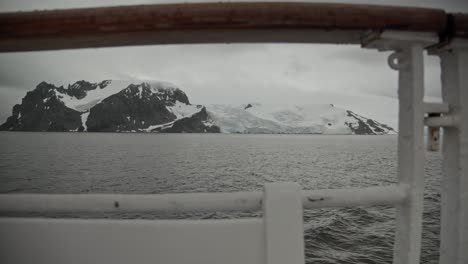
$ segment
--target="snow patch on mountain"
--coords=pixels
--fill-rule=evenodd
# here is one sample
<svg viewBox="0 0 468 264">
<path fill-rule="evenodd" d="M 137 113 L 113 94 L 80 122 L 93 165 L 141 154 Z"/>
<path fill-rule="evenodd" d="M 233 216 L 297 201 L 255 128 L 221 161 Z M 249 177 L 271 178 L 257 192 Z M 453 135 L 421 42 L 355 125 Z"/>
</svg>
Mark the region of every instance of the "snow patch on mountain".
<svg viewBox="0 0 468 264">
<path fill-rule="evenodd" d="M 179 101 L 175 101 L 177 102 L 172 106 L 166 106 L 167 109 L 171 112 L 177 117 L 176 119 L 184 118 L 185 117 L 189 117 L 196 113 L 200 111 L 203 106 L 201 105 L 186 104 Z"/>
<path fill-rule="evenodd" d="M 90 112 L 88 111 L 89 112 L 85 112 L 81 114 L 81 119 L 82 125 L 84 129 L 83 131 L 87 131 L 87 127 L 86 123 Z"/>
<path fill-rule="evenodd" d="M 163 124 L 156 125 L 152 125 L 148 127 L 145 129 L 141 129 L 142 132 L 152 132 L 159 129 L 160 130 L 162 130 L 170 128 L 174 125 L 174 123 L 176 120 Z"/>
<path fill-rule="evenodd" d="M 65 105 L 70 108 L 78 111 L 83 112 L 87 111 L 95 105 L 99 103 L 106 98 L 112 95 L 117 93 L 126 88 L 132 83 L 131 81 L 117 80 L 108 80 L 103 83 L 102 87 L 97 87 L 93 90 L 86 91 L 86 97 L 79 99 L 75 97 L 59 91 L 56 88 L 55 94 Z M 67 89 L 76 88 L 76 83 L 71 86 Z"/>
<path fill-rule="evenodd" d="M 150 132 L 158 129 L 161 130 L 167 129 L 172 127 L 176 121 L 181 120 L 179 119 L 190 117 L 199 112 L 200 112 L 203 106 L 199 105 L 186 104 L 179 101 L 175 101 L 177 102 L 172 106 L 166 106 L 167 109 L 176 116 L 176 119 L 170 122 L 162 124 L 155 125 L 151 125 L 146 128 L 141 130 L 142 131 L 146 132 Z M 214 125 L 208 121 L 203 121 L 203 124 L 210 127 Z"/>
</svg>

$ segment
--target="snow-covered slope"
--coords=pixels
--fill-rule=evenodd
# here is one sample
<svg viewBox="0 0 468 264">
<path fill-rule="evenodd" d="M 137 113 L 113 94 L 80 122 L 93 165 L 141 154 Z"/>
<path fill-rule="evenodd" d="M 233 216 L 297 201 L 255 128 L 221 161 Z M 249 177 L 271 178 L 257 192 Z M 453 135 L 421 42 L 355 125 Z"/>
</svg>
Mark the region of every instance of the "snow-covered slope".
<svg viewBox="0 0 468 264">
<path fill-rule="evenodd" d="M 356 114 L 351 111 L 329 105 L 331 104 L 299 106 L 289 106 L 289 107 L 273 105 L 252 104 L 238 106 L 228 105 L 211 105 L 207 106 L 207 110 L 216 125 L 220 127 L 222 132 L 227 133 L 283 133 L 306 134 L 391 134 L 396 132 L 392 128 L 371 119 L 366 118 Z"/>
</svg>

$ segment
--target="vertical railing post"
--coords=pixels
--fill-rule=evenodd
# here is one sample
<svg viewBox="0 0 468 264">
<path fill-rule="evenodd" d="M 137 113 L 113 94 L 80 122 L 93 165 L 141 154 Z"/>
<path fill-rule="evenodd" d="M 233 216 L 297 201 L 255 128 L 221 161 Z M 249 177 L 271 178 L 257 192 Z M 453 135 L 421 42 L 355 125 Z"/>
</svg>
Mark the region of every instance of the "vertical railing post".
<svg viewBox="0 0 468 264">
<path fill-rule="evenodd" d="M 267 183 L 264 188 L 263 209 L 263 218 L 265 226 L 265 248 L 266 252 L 265 259 L 267 264 L 301 264 L 305 263 L 304 247 L 303 220 L 303 211 L 301 193 L 301 189 L 299 185 L 295 183 Z"/>
<path fill-rule="evenodd" d="M 464 264 L 468 263 L 468 43 L 461 45 L 457 45 L 455 41 L 450 47 L 440 50 L 438 54 L 441 59 L 441 65 L 442 93 L 444 101 L 448 103 L 450 107 L 449 115 L 456 117 L 458 121 L 455 127 L 444 127 L 443 132 L 443 171 L 441 187 L 441 229 L 440 262 L 442 264 L 448 263 L 453 264 Z"/>
<path fill-rule="evenodd" d="M 409 192 L 408 200 L 397 207 L 396 224 L 396 228 L 393 264 L 414 264 L 419 263 L 420 256 L 422 225 L 424 180 L 423 118 L 424 119 L 423 101 L 424 93 L 424 79 L 423 46 L 417 43 L 413 44 L 409 43 L 398 50 L 389 57 L 389 63 L 391 68 L 399 70 L 399 85 L 398 89 L 399 105 L 399 125 L 398 148 L 398 180 L 400 184 L 405 184 L 409 186 Z M 399 60 L 397 64 L 393 59 Z"/>
<path fill-rule="evenodd" d="M 424 67 L 423 54 L 424 48 L 436 44 L 438 40 L 438 36 L 432 33 L 412 32 L 386 31 L 382 32 L 369 32 L 361 38 L 362 45 L 366 48 L 371 48 L 383 51 L 394 51 L 388 58 L 388 63 L 391 69 L 398 70 L 399 76 L 398 87 L 399 109 L 398 161 L 398 183 L 407 187 L 408 199 L 396 207 L 396 231 L 395 235 L 393 259 L 393 264 L 419 264 L 421 251 L 423 206 L 424 196 L 424 111 Z"/>
</svg>

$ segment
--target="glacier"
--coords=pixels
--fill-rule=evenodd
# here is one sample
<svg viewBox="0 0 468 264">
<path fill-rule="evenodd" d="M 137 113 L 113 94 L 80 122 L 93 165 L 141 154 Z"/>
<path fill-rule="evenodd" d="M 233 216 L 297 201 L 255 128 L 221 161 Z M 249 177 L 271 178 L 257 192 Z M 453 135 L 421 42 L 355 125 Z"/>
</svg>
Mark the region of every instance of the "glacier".
<svg viewBox="0 0 468 264">
<path fill-rule="evenodd" d="M 397 133 L 391 127 L 368 118 L 359 115 L 349 110 L 337 107 L 332 104 L 294 105 L 285 106 L 283 105 L 267 105 L 259 103 L 250 103 L 245 105 L 207 105 L 207 111 L 216 125 L 220 127 L 222 132 L 227 133 L 263 133 L 286 134 L 371 134 L 380 135 Z"/>
</svg>

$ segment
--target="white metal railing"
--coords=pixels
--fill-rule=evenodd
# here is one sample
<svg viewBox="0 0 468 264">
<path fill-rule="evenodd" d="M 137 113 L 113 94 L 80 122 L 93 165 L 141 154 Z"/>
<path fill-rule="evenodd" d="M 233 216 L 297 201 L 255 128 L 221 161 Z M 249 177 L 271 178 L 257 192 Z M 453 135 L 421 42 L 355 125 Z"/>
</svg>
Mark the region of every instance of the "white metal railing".
<svg viewBox="0 0 468 264">
<path fill-rule="evenodd" d="M 441 229 L 440 264 L 451 263 L 464 264 L 468 263 L 468 143 L 468 41 L 463 41 L 453 40 L 450 46 L 439 50 L 436 54 L 441 58 L 442 92 L 444 102 L 448 103 L 450 107 L 449 115 L 459 117 L 455 125 L 444 127 L 443 140 L 443 161 L 441 191 Z"/>
<path fill-rule="evenodd" d="M 434 34 L 414 34 L 406 32 L 382 32 L 379 37 L 365 43 L 365 47 L 386 51 L 394 51 L 389 60 L 389 66 L 399 72 L 399 125 L 398 148 L 398 184 L 393 186 L 338 190 L 323 190 L 301 191 L 303 209 L 334 207 L 389 205 L 397 207 L 396 230 L 394 249 L 394 264 L 419 263 L 421 243 L 424 183 L 424 164 L 423 131 L 424 126 L 435 127 L 443 127 L 443 174 L 441 194 L 442 198 L 440 264 L 452 263 L 461 264 L 468 264 L 468 193 L 468 42 L 454 41 L 447 47 L 437 50 L 435 54 L 441 57 L 443 103 L 423 103 L 424 75 L 423 52 L 425 48 L 438 41 Z M 67 211 L 80 212 L 162 212 L 258 210 L 262 207 L 262 192 L 240 192 L 236 193 L 204 193 L 147 195 L 101 194 L 0 194 L 0 212 L 63 212 Z M 425 113 L 438 114 L 439 116 L 424 117 Z"/>
<path fill-rule="evenodd" d="M 211 263 L 242 264 L 301 264 L 305 262 L 303 231 L 302 199 L 299 185 L 295 183 L 267 183 L 262 194 L 262 208 L 263 216 L 259 218 L 187 220 L 140 220 L 104 219 L 67 219 L 21 218 L 0 218 L 0 263 L 30 263 L 43 264 L 58 263 L 62 264 L 107 263 L 117 264 L 142 263 L 206 264 Z M 209 199 L 208 203 L 212 204 L 217 202 Z M 182 198 L 194 198 L 188 195 Z M 210 198 L 217 198 L 210 194 Z M 133 199 L 138 202 L 142 199 Z M 148 205 L 146 200 L 143 204 Z"/>
<path fill-rule="evenodd" d="M 458 126 L 459 122 L 459 116 L 446 115 L 444 116 L 432 117 L 428 117 L 424 119 L 424 124 L 429 127 L 454 127 Z"/>
<path fill-rule="evenodd" d="M 445 114 L 449 112 L 449 104 L 444 102 L 438 103 L 433 103 L 425 102 L 423 106 L 424 108 L 424 112 L 427 113 L 441 113 Z"/>
<path fill-rule="evenodd" d="M 424 182 L 424 153 L 423 132 L 424 126 L 436 128 L 443 127 L 443 175 L 441 189 L 441 231 L 440 264 L 468 264 L 468 258 L 468 41 L 455 38 L 468 34 L 462 29 L 454 28 L 454 15 L 444 16 L 447 25 L 442 25 L 444 29 L 434 28 L 429 32 L 395 31 L 384 29 L 365 32 L 360 38 L 362 47 L 393 52 L 388 58 L 389 67 L 398 71 L 399 124 L 398 147 L 398 184 L 394 186 L 339 190 L 324 190 L 302 191 L 302 206 L 306 209 L 346 206 L 396 205 L 396 231 L 393 260 L 394 264 L 415 264 L 420 262 Z M 107 212 L 112 211 L 129 212 L 160 211 L 171 212 L 206 211 L 260 210 L 264 198 L 262 192 L 167 194 L 159 195 L 81 194 L 0 194 L 0 212 L 33 212 L 92 211 Z M 51 41 L 48 30 L 46 36 L 38 36 L 36 42 L 23 37 L 31 34 L 29 30 L 16 36 L 14 30 L 8 24 L 6 31 L 18 38 L 6 43 L 4 50 L 22 50 L 16 48 L 15 41 L 22 43 L 24 50 L 34 50 L 37 45 L 42 43 L 41 49 L 51 49 L 73 47 L 93 47 L 95 39 L 99 45 L 110 45 L 104 39 L 88 38 L 95 35 L 81 35 L 82 42 L 67 43 L 71 40 L 60 35 L 59 41 Z M 443 103 L 424 103 L 424 74 L 423 51 L 428 48 L 441 59 Z M 230 36 L 237 40 L 268 42 L 269 40 L 282 41 L 326 42 L 323 31 L 315 38 L 309 38 L 313 31 L 292 31 L 287 34 L 276 34 L 277 38 L 252 38 L 263 35 L 253 30 L 250 34 Z M 272 245 L 267 246 L 272 255 L 281 246 L 273 244 L 289 233 L 280 225 L 288 214 L 284 210 L 274 210 L 274 222 L 268 224 L 266 230 L 273 233 Z M 181 39 L 159 40 L 151 43 L 192 43 L 193 34 L 176 27 L 172 33 L 181 34 Z M 358 38 L 339 34 L 337 29 L 336 36 L 330 33 L 330 43 L 358 43 Z M 127 45 L 120 34 L 106 36 L 120 45 Z M 207 42 L 225 40 L 211 36 L 212 31 L 198 31 L 208 38 Z M 281 190 L 276 190 L 277 196 L 269 204 L 281 203 Z M 210 16 L 191 20 L 205 23 L 207 18 L 219 20 L 219 16 Z M 281 259 L 281 255 L 267 256 L 267 263 L 275 263 L 276 258 Z M 330 16 L 331 30 L 340 21 Z M 89 19 L 87 15 L 83 21 L 108 21 L 105 19 Z M 83 29 L 79 27 L 77 31 L 70 30 L 78 36 Z M 84 10 L 74 13 L 79 18 L 81 12 L 92 12 Z M 109 29 L 98 24 L 94 25 L 99 29 Z M 245 12 L 228 12 L 229 16 Z M 371 17 L 379 18 L 384 13 L 379 13 Z M 115 19 L 115 21 L 134 21 L 127 19 Z M 154 19 L 154 14 L 150 13 L 148 20 Z M 137 25 L 138 35 L 143 27 Z M 358 16 L 341 23 L 354 21 Z M 446 38 L 440 42 L 439 34 Z M 425 117 L 425 113 L 438 115 Z M 167 26 L 163 19 L 163 30 Z M 261 30 L 265 26 L 259 22 Z M 327 15 L 334 12 L 321 12 Z M 227 19 L 226 24 L 234 22 Z M 284 28 L 275 28 L 280 32 Z M 298 220 L 295 227 L 300 225 Z"/>
<path fill-rule="evenodd" d="M 427 34 L 389 33 L 383 32 L 378 40 L 370 42 L 366 47 L 393 51 L 388 60 L 390 68 L 399 71 L 399 85 L 398 89 L 399 101 L 398 173 L 399 184 L 409 184 L 409 194 L 407 202 L 397 206 L 397 227 L 394 248 L 394 263 L 419 263 L 420 257 L 423 202 L 424 180 L 423 127 L 437 128 L 436 135 L 433 139 L 438 141 L 438 128 L 443 126 L 444 132 L 442 196 L 441 233 L 440 264 L 453 263 L 464 264 L 468 263 L 468 198 L 468 45 L 467 41 L 453 40 L 445 47 L 438 46 L 434 54 L 440 56 L 442 72 L 442 90 L 444 102 L 440 103 L 423 103 L 424 91 L 424 75 L 423 52 L 425 48 L 438 43 L 439 39 L 435 35 Z M 424 118 L 424 113 L 428 113 L 429 117 Z"/>
<path fill-rule="evenodd" d="M 130 212 L 159 212 L 174 213 L 204 211 L 250 211 L 261 210 L 263 192 L 236 192 L 234 193 L 188 193 L 166 194 L 61 194 L 0 194 L 0 212 Z M 335 207 L 390 205 L 395 206 L 403 203 L 408 196 L 408 185 L 395 185 L 395 186 L 346 189 L 337 189 L 301 191 L 303 209 L 311 209 Z"/>
</svg>

